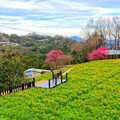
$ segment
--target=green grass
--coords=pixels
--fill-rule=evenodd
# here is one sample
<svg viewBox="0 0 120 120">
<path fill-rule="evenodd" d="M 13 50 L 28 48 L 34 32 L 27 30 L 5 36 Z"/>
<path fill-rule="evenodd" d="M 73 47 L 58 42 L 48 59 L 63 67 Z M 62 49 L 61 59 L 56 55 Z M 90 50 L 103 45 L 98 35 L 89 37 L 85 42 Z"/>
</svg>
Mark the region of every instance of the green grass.
<svg viewBox="0 0 120 120">
<path fill-rule="evenodd" d="M 22 91 L 1 97 L 0 98 L 0 120 L 98 120 L 119 120 L 120 112 L 120 61 L 119 59 L 117 60 L 111 60 L 99 61 L 91 62 L 74 66 L 74 68 L 68 74 L 69 78 L 68 82 L 61 85 L 53 89 L 35 88 L 30 88 L 32 89 Z"/>
</svg>

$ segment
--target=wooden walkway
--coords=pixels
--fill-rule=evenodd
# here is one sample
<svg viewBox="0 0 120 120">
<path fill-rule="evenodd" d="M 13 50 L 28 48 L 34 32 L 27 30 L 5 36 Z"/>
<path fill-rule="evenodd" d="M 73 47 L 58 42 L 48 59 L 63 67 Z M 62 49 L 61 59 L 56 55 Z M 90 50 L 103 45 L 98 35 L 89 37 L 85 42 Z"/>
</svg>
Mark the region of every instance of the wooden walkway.
<svg viewBox="0 0 120 120">
<path fill-rule="evenodd" d="M 67 82 L 68 78 L 67 75 L 68 77 L 67 72 L 65 73 L 66 75 L 65 74 L 66 79 L 63 79 L 62 71 L 58 72 L 60 73 L 54 74 L 54 72 L 52 72 L 52 80 L 43 80 L 35 83 L 36 88 L 37 87 L 50 88 L 54 88 L 63 83 Z"/>
<path fill-rule="evenodd" d="M 55 84 L 55 78 L 54 80 L 50 80 L 50 87 L 49 85 L 49 81 L 47 80 L 48 81 L 44 81 L 46 80 L 40 81 L 42 83 L 36 84 L 36 87 L 49 88 L 49 87 L 52 88 L 56 87 L 57 84 L 57 86 L 63 83 L 67 82 L 65 81 L 67 80 L 62 80 L 62 83 L 61 83 L 61 79 L 57 79 L 56 85 Z"/>
</svg>

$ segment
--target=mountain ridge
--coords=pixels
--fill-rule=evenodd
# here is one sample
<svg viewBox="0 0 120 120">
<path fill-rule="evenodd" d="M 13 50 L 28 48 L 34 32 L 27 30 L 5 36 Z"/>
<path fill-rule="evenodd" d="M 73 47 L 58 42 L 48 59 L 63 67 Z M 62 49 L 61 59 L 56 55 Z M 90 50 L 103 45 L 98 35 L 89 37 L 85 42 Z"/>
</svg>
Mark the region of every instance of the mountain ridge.
<svg viewBox="0 0 120 120">
<path fill-rule="evenodd" d="M 69 37 L 69 39 L 76 40 L 79 42 L 84 41 L 86 41 L 86 39 L 78 37 L 79 36 L 73 36 Z"/>
</svg>

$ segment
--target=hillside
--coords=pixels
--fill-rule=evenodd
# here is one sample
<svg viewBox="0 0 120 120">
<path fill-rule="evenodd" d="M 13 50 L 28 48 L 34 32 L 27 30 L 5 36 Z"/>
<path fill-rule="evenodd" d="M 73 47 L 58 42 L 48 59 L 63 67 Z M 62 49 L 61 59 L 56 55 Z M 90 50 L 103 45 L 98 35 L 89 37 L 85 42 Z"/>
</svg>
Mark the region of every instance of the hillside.
<svg viewBox="0 0 120 120">
<path fill-rule="evenodd" d="M 65 37 L 59 35 L 53 36 L 41 35 L 34 33 L 30 33 L 26 35 L 22 36 L 20 36 L 16 34 L 12 34 L 10 35 L 3 33 L 0 32 L 0 42 L 9 42 L 14 44 L 18 44 L 18 46 L 16 46 L 16 49 L 20 49 L 18 50 L 20 51 L 24 54 L 44 54 L 44 55 L 51 51 L 51 50 L 56 49 L 60 49 L 64 51 L 66 54 L 66 52 L 70 52 L 70 49 L 73 43 L 78 42 L 69 38 L 65 38 Z M 0 51 L 6 51 L 6 50 L 8 47 L 0 45 L 1 47 L 0 46 Z"/>
<path fill-rule="evenodd" d="M 119 91 L 120 79 L 120 59 L 115 59 L 117 60 L 108 60 L 91 62 L 78 65 L 73 67 L 73 69 L 68 73 L 69 78 L 68 82 L 59 86 L 54 89 L 33 88 L 19 92 L 10 95 L 6 95 L 2 97 L 0 97 L 0 120 L 13 120 L 11 119 L 20 120 L 28 120 L 32 119 L 39 120 L 46 120 L 50 119 L 59 120 L 57 119 L 64 120 L 66 119 L 71 120 L 93 120 L 97 119 L 102 120 L 117 120 L 119 119 L 120 111 L 119 97 L 120 95 Z"/>
</svg>

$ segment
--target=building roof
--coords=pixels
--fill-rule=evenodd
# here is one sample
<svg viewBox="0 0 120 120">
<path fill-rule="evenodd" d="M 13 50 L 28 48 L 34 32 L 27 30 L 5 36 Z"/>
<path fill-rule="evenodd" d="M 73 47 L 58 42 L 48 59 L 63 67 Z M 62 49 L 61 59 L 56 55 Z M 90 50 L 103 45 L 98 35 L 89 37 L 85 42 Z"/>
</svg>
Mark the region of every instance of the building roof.
<svg viewBox="0 0 120 120">
<path fill-rule="evenodd" d="M 120 50 L 109 50 L 109 55 L 120 55 Z"/>
<path fill-rule="evenodd" d="M 39 69 L 31 68 L 25 71 L 26 72 L 32 71 L 35 72 L 39 72 L 40 73 L 44 71 L 45 72 L 52 72 L 49 70 Z"/>
</svg>

